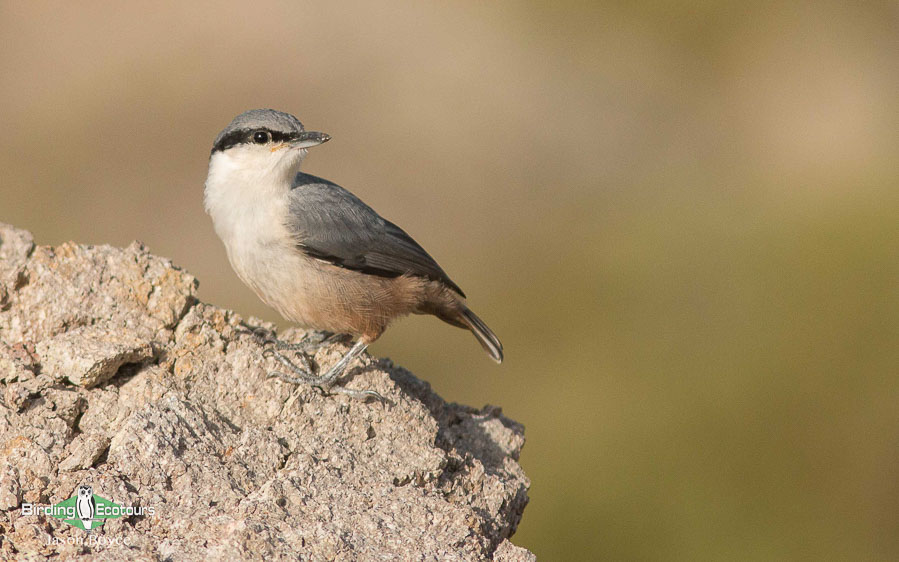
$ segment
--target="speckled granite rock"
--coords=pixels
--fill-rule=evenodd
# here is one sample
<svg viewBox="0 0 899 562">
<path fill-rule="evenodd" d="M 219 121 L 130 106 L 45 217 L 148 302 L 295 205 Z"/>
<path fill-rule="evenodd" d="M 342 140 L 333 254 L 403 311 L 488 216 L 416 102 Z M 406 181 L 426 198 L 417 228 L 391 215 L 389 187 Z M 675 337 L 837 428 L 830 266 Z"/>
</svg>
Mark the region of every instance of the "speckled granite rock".
<svg viewBox="0 0 899 562">
<path fill-rule="evenodd" d="M 0 224 L 0 557 L 31 559 L 97 556 L 112 560 L 165 559 L 177 560 L 296 559 L 534 560 L 533 554 L 508 542 L 526 506 L 529 482 L 517 461 L 524 440 L 522 427 L 491 406 L 478 410 L 442 401 L 425 383 L 387 361 L 363 356 L 349 388 L 374 388 L 390 403 L 362 402 L 266 378 L 276 365 L 245 326 L 262 324 L 195 300 L 196 279 L 136 243 L 124 249 L 67 243 L 55 248 L 35 246 L 29 233 Z M 94 493 L 124 506 L 152 506 L 154 513 L 111 519 L 90 534 L 49 516 L 22 514 L 22 502 L 49 506 L 73 496 L 79 484 L 92 485 Z M 339 344 L 317 351 L 314 362 L 328 366 L 347 348 Z M 303 333 L 289 330 L 281 338 L 297 340 Z"/>
</svg>

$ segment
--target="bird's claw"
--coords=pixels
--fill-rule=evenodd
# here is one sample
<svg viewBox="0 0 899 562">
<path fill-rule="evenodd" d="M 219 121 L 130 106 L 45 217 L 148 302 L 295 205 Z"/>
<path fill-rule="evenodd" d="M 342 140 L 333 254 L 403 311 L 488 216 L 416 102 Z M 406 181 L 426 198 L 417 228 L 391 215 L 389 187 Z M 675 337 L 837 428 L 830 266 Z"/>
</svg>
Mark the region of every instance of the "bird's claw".
<svg viewBox="0 0 899 562">
<path fill-rule="evenodd" d="M 312 376 L 307 373 L 308 378 L 300 376 L 293 377 L 281 372 L 273 371 L 268 373 L 267 378 L 278 378 L 286 382 L 293 384 L 304 384 L 312 387 L 318 390 L 323 396 L 327 396 L 341 394 L 356 399 L 365 400 L 372 398 L 383 403 L 387 403 L 387 401 L 382 395 L 375 391 L 371 390 L 361 390 L 349 389 L 341 386 L 335 385 L 333 381 L 321 381 Z"/>
<path fill-rule="evenodd" d="M 352 398 L 359 399 L 364 401 L 370 398 L 373 398 L 379 402 L 386 403 L 387 401 L 384 397 L 377 392 L 372 390 L 356 390 L 338 386 L 336 386 L 324 392 L 328 394 L 342 394 Z"/>
</svg>

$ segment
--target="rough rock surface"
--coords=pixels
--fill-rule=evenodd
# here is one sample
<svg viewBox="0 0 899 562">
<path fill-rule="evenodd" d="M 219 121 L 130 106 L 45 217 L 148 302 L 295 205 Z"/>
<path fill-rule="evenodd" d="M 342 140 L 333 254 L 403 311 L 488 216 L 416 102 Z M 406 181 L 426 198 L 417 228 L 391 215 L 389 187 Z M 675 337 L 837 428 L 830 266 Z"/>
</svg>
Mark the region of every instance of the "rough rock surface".
<svg viewBox="0 0 899 562">
<path fill-rule="evenodd" d="M 533 555 L 509 542 L 526 505 L 529 482 L 517 461 L 524 440 L 522 427 L 490 406 L 479 410 L 442 401 L 425 383 L 387 361 L 363 356 L 348 387 L 376 389 L 389 403 L 321 395 L 317 390 L 266 377 L 277 366 L 246 326 L 272 328 L 195 300 L 196 279 L 136 243 L 124 249 L 67 243 L 57 247 L 35 246 L 30 233 L 0 224 L 0 557 L 34 559 L 88 555 L 114 560 L 353 559 L 460 559 L 533 560 Z M 79 484 L 92 485 L 95 494 L 124 506 L 153 507 L 153 513 L 108 520 L 91 534 L 46 515 L 23 515 L 22 504 L 53 505 L 74 495 Z M 313 362 L 329 366 L 347 347 L 339 343 L 317 351 Z M 290 330 L 279 337 L 297 341 L 303 333 Z"/>
</svg>

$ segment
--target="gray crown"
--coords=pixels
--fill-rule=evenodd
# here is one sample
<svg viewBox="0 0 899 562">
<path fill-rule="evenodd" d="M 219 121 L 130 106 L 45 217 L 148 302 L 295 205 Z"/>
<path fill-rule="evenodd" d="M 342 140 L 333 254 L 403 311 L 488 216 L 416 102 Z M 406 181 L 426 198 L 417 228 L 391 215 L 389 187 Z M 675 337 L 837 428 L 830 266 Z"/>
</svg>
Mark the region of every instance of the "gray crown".
<svg viewBox="0 0 899 562">
<path fill-rule="evenodd" d="M 228 126 L 223 129 L 215 139 L 213 151 L 222 149 L 229 145 L 244 132 L 253 130 L 262 129 L 287 134 L 296 133 L 304 131 L 303 124 L 293 115 L 271 109 L 253 109 L 245 112 L 235 117 Z"/>
</svg>

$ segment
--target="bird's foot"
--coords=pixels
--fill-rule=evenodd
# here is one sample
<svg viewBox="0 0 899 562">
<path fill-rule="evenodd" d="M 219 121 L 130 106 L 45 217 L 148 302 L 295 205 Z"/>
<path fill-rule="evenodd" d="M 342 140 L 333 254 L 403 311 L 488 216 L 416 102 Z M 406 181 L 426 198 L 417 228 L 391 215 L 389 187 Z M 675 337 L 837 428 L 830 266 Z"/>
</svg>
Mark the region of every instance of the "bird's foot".
<svg viewBox="0 0 899 562">
<path fill-rule="evenodd" d="M 305 353 L 311 353 L 324 346 L 346 340 L 349 336 L 345 334 L 337 334 L 325 331 L 313 331 L 308 333 L 298 342 L 294 343 L 281 340 L 277 338 L 273 332 L 265 328 L 246 326 L 249 331 L 260 346 L 272 346 L 276 349 L 284 351 L 289 351 Z"/>
<path fill-rule="evenodd" d="M 355 344 L 342 358 L 323 375 L 313 375 L 311 365 L 307 357 L 301 353 L 297 355 L 303 363 L 303 367 L 298 366 L 282 354 L 269 348 L 262 352 L 264 356 L 271 355 L 291 372 L 294 376 L 273 370 L 269 375 L 270 378 L 278 378 L 293 384 L 305 384 L 318 389 L 325 395 L 340 394 L 363 400 L 371 397 L 381 401 L 386 401 L 379 393 L 371 390 L 353 390 L 337 385 L 337 381 L 351 361 L 365 350 L 367 345 L 360 341 Z"/>
</svg>

